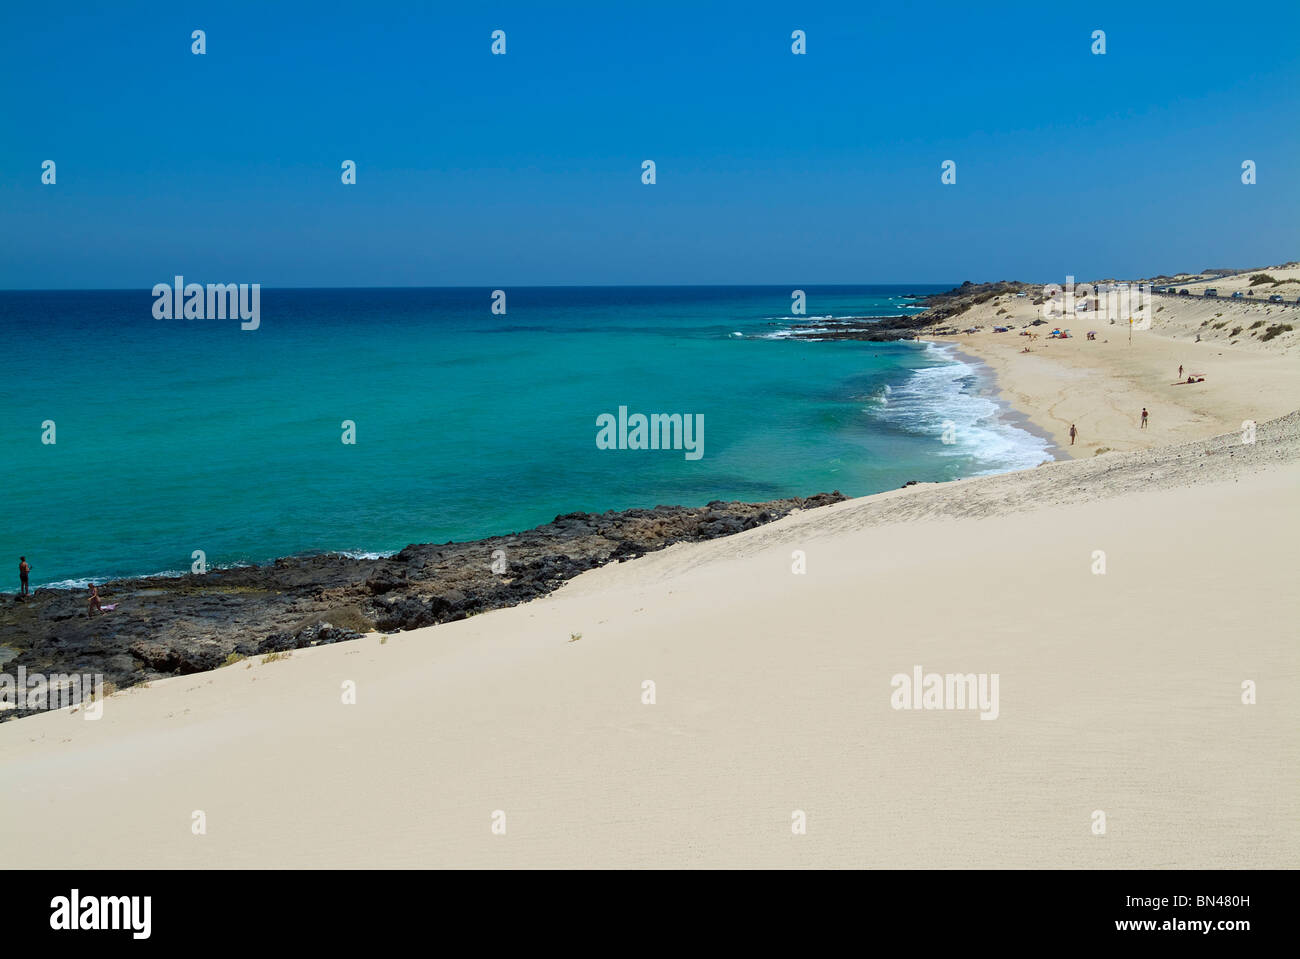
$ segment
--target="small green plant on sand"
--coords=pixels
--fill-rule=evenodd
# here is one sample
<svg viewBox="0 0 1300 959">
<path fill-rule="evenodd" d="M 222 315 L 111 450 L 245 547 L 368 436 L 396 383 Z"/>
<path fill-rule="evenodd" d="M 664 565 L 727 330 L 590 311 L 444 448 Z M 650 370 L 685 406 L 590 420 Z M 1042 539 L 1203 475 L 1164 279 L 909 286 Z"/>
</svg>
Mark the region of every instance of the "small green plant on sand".
<svg viewBox="0 0 1300 959">
<path fill-rule="evenodd" d="M 571 633 L 569 641 L 570 643 L 578 641 L 582 638 L 582 633 L 578 632 L 579 633 Z"/>
<path fill-rule="evenodd" d="M 290 658 L 290 651 L 277 651 L 266 654 L 261 661 L 263 664 L 284 660 Z"/>
<path fill-rule="evenodd" d="M 232 651 L 226 658 L 222 664 L 224 666 L 230 666 L 243 660 L 247 657 L 239 653 Z"/>
</svg>

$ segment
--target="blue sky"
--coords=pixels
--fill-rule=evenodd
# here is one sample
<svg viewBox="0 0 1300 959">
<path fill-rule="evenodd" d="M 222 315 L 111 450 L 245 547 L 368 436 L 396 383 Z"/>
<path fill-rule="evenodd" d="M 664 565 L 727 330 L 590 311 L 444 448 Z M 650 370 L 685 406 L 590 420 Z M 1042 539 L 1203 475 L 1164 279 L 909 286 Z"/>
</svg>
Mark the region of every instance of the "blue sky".
<svg viewBox="0 0 1300 959">
<path fill-rule="evenodd" d="M 611 3 L 606 4 L 292 3 L 130 4 L 5 4 L 0 17 L 0 288 L 149 287 L 178 273 L 198 282 L 260 282 L 267 286 L 914 282 L 1082 277 L 1256 265 L 1300 258 L 1300 4 L 1096 3 Z M 492 30 L 507 31 L 507 55 L 490 55 Z M 207 55 L 191 55 L 191 30 L 206 30 Z M 790 32 L 806 30 L 808 55 L 792 55 Z M 57 185 L 41 185 L 41 161 L 57 162 Z M 341 161 L 358 163 L 357 185 L 340 183 Z M 1107 54 L 1091 55 L 1092 30 L 1106 30 Z M 941 162 L 957 162 L 957 184 L 940 184 Z M 640 183 L 642 160 L 657 162 L 657 184 Z M 1244 159 L 1257 163 L 1257 185 L 1239 182 Z"/>
</svg>

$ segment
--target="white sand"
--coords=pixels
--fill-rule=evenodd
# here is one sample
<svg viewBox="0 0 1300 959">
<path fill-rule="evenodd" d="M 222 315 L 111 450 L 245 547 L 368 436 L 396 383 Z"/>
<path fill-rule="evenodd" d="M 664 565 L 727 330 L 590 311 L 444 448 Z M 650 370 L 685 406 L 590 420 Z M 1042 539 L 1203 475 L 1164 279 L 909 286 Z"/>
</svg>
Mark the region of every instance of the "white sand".
<svg viewBox="0 0 1300 959">
<path fill-rule="evenodd" d="M 680 547 L 587 574 L 542 601 L 431 629 L 298 652 L 288 660 L 175 679 L 111 696 L 99 723 L 61 712 L 0 725 L 0 848 L 13 866 L 443 866 L 1294 867 L 1300 864 L 1296 763 L 1300 750 L 1295 572 L 1299 558 L 1297 416 L 1243 447 L 1235 436 L 1182 449 L 1113 454 L 1001 477 L 921 486 L 804 513 L 733 538 Z M 928 671 L 1000 674 L 1000 718 L 983 722 L 971 711 L 893 711 L 890 678 L 921 664 Z M 808 835 L 792 835 L 791 811 L 807 812 Z M 1258 704 L 1240 703 L 1243 680 L 1258 683 Z M 340 704 L 340 685 L 357 683 L 358 705 Z M 807 575 L 790 573 L 794 549 L 806 551 Z M 207 814 L 207 835 L 191 835 L 193 810 Z M 491 834 L 492 811 L 505 811 L 507 835 Z M 1093 550 L 1106 551 L 1108 573 L 1093 575 Z M 1091 834 L 1093 811 L 1105 811 L 1107 835 Z M 657 704 L 641 704 L 645 679 L 657 683 Z"/>
<path fill-rule="evenodd" d="M 1127 324 L 1081 314 L 1046 326 L 1030 327 L 1043 313 L 1030 297 L 1004 296 L 977 306 L 949 321 L 949 325 L 980 332 L 927 339 L 951 343 L 988 364 L 996 374 L 1000 394 L 1074 457 L 1091 457 L 1099 450 L 1136 450 L 1187 442 L 1238 429 L 1246 420 L 1264 422 L 1300 408 L 1300 307 L 1154 295 L 1150 328 L 1134 332 L 1130 341 Z M 1072 330 L 1072 338 L 1058 341 L 1046 337 L 1055 324 Z M 1204 383 L 1179 383 L 1178 369 L 1204 377 Z M 1294 327 L 1261 343 L 1261 336 L 1272 326 Z M 1148 429 L 1141 429 L 1141 411 L 1145 406 L 1150 414 Z M 1069 450 L 1071 423 L 1079 430 L 1075 447 Z M 1012 325 L 1010 332 L 992 333 L 996 325 Z M 1033 340 L 1020 334 L 1027 329 L 1039 335 Z M 1288 271 L 1269 269 L 1269 274 L 1288 275 Z M 1090 329 L 1098 334 L 1095 340 L 1085 338 Z"/>
</svg>

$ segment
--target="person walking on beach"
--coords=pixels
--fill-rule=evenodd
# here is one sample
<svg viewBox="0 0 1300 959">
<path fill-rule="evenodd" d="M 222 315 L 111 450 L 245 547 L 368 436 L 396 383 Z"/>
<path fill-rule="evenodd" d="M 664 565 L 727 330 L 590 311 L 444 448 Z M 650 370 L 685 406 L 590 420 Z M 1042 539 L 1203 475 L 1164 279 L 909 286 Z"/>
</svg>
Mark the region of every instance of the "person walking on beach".
<svg viewBox="0 0 1300 959">
<path fill-rule="evenodd" d="M 29 579 L 30 567 L 23 555 L 20 559 L 19 569 L 21 589 L 20 594 L 25 597 L 29 595 Z"/>
<path fill-rule="evenodd" d="M 1182 364 L 1179 365 L 1177 379 L 1181 381 L 1183 376 L 1183 372 L 1184 368 Z"/>
<path fill-rule="evenodd" d="M 89 588 L 90 592 L 88 600 L 88 617 L 96 613 L 102 613 L 100 599 L 96 585 L 92 583 Z"/>
<path fill-rule="evenodd" d="M 1072 424 L 1069 430 L 1069 434 L 1071 441 L 1071 445 L 1075 445 L 1076 435 L 1077 437 L 1077 430 L 1074 424 Z"/>
<path fill-rule="evenodd" d="M 1148 417 L 1149 415 L 1147 410 L 1144 406 L 1141 413 L 1141 428 L 1145 429 L 1148 425 Z"/>
</svg>

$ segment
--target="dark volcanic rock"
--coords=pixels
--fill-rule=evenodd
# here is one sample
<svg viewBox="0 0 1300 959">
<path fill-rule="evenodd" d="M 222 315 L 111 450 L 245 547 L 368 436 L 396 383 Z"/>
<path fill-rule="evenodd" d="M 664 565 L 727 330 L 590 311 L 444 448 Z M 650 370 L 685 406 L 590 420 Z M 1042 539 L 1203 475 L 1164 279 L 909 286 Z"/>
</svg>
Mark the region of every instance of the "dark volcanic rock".
<svg viewBox="0 0 1300 959">
<path fill-rule="evenodd" d="M 205 671 L 216 668 L 224 662 L 228 652 L 222 644 L 209 640 L 200 640 L 177 646 L 138 640 L 130 645 L 129 652 L 151 670 L 161 673 L 175 673 L 186 674 Z"/>
<path fill-rule="evenodd" d="M 289 651 L 298 648 L 297 634 L 281 632 L 269 635 L 250 649 L 246 645 L 236 651 L 244 655 L 269 654 L 269 653 Z"/>
<path fill-rule="evenodd" d="M 404 595 L 390 598 L 375 605 L 376 614 L 375 623 L 378 629 L 386 631 L 397 631 L 417 628 L 435 624 L 439 621 L 431 600 L 423 600 L 414 596 Z"/>
<path fill-rule="evenodd" d="M 381 595 L 406 586 L 408 578 L 406 570 L 386 570 L 366 580 L 366 587 L 372 595 Z"/>
<path fill-rule="evenodd" d="M 172 647 L 142 640 L 132 643 L 129 649 L 130 653 L 150 668 L 162 672 L 173 672 L 179 670 L 180 664 L 180 656 Z"/>
<path fill-rule="evenodd" d="M 292 633 L 286 632 L 275 633 L 262 640 L 252 651 L 258 654 L 264 654 L 305 648 L 361 638 L 364 634 L 344 628 L 334 626 L 327 622 L 318 622 Z M 236 649 L 246 655 L 252 654 Z"/>
<path fill-rule="evenodd" d="M 21 664 L 30 672 L 97 672 L 120 688 L 162 676 L 198 672 L 220 667 L 232 653 L 250 656 L 351 640 L 373 630 L 398 631 L 459 620 L 490 609 L 515 605 L 545 595 L 575 576 L 606 563 L 628 560 L 679 542 L 696 542 L 729 535 L 776 520 L 796 510 L 822 507 L 846 498 L 837 491 L 758 504 L 716 501 L 699 508 L 667 506 L 618 512 L 562 514 L 543 527 L 469 543 L 413 544 L 387 559 L 361 560 L 333 554 L 286 557 L 264 566 L 212 570 L 207 574 L 111 581 L 99 587 L 104 604 L 118 604 L 113 612 L 89 617 L 84 593 L 39 588 L 25 602 L 10 594 L 0 594 L 0 645 L 18 654 L 0 667 L 11 673 Z"/>
<path fill-rule="evenodd" d="M 914 338 L 929 333 L 941 333 L 940 327 L 964 313 L 973 306 L 1003 294 L 1021 292 L 1040 293 L 1043 287 L 1016 281 L 976 284 L 966 281 L 962 285 L 944 293 L 927 295 L 919 299 L 928 308 L 922 313 L 891 317 L 830 319 L 816 317 L 793 326 L 792 337 L 821 340 L 844 340 L 889 341 Z"/>
</svg>

